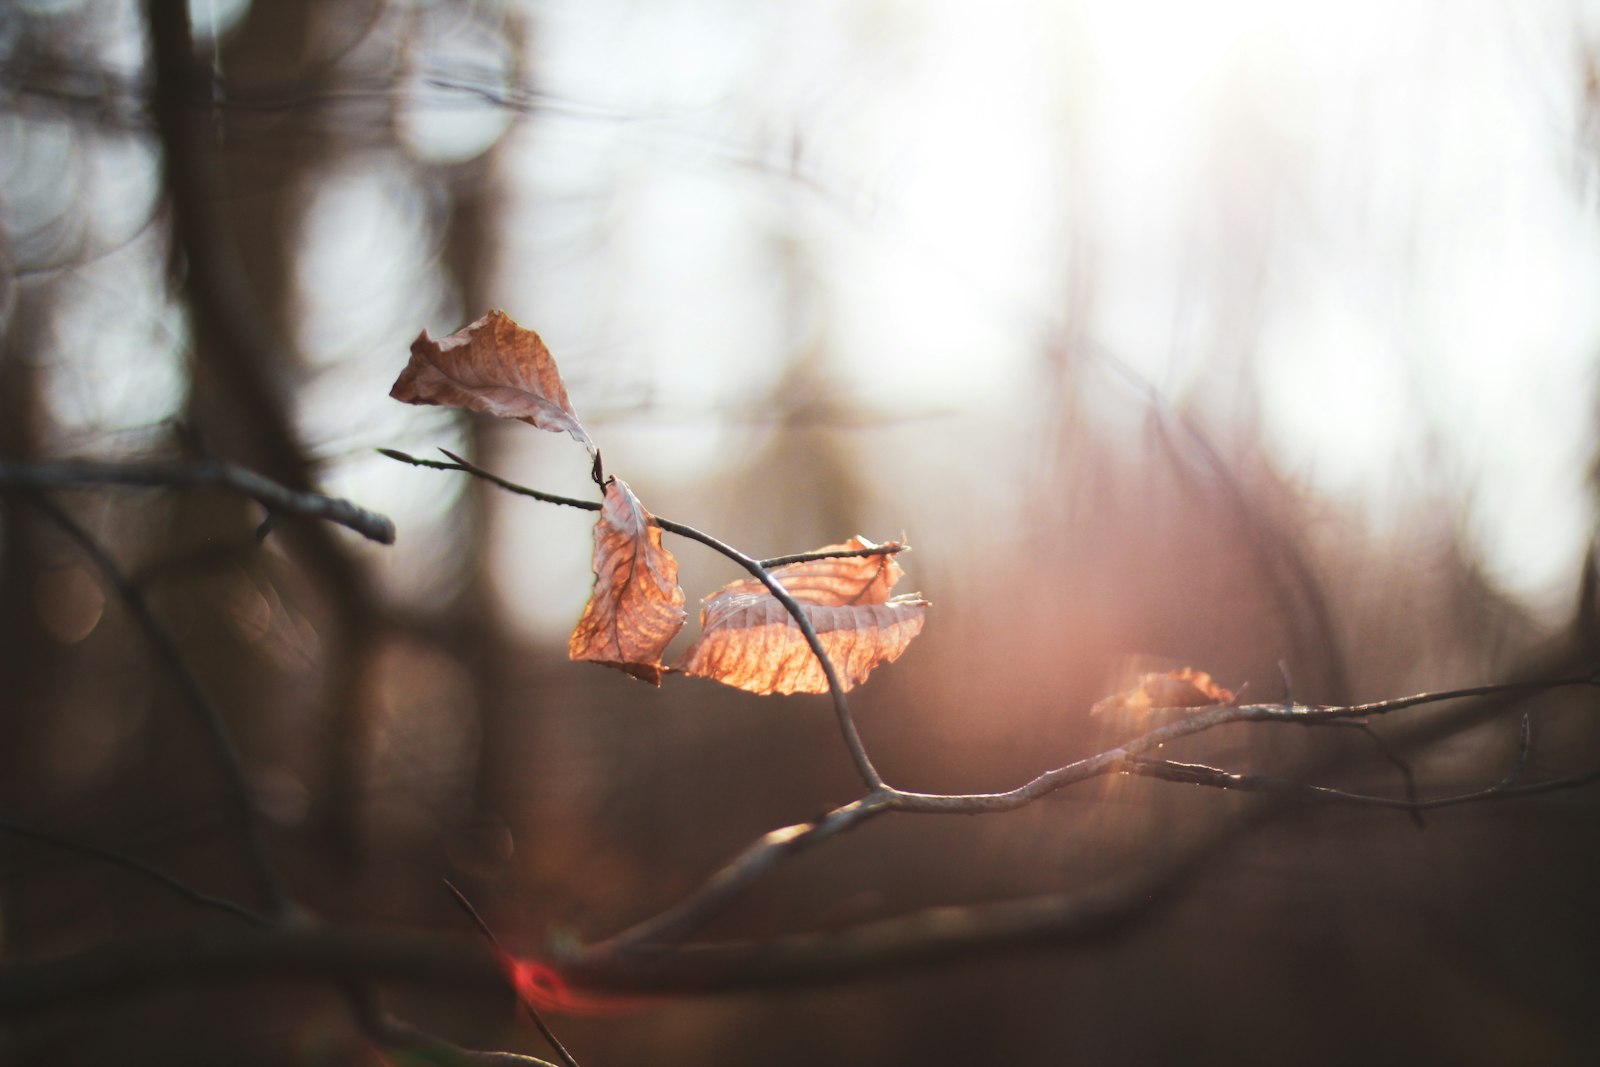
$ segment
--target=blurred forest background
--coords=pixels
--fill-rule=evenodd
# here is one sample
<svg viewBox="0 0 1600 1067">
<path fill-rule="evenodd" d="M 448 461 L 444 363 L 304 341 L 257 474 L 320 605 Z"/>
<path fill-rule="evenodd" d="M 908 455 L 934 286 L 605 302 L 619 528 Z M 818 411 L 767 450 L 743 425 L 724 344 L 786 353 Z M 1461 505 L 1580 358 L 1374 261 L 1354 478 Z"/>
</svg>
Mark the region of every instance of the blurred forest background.
<svg viewBox="0 0 1600 1067">
<path fill-rule="evenodd" d="M 995 791 L 1124 739 L 1140 724 L 1088 716 L 1133 655 L 1196 665 L 1255 699 L 1339 703 L 1596 668 L 1593 563 L 1600 328 L 1600 4 L 1549 2 L 907 2 L 192 0 L 193 52 L 157 76 L 145 3 L 14 0 L 0 14 L 0 461 L 221 459 L 391 515 L 394 546 L 286 515 L 260 537 L 261 507 L 227 493 L 105 488 L 50 493 L 136 584 L 235 735 L 269 853 L 295 902 L 330 924 L 478 939 L 438 883 L 458 883 L 517 952 L 606 937 L 671 905 L 754 838 L 860 794 L 825 697 L 760 698 L 685 679 L 658 690 L 562 656 L 590 583 L 590 518 L 375 454 L 447 447 L 526 485 L 589 497 L 587 457 L 567 439 L 387 398 L 415 334 L 445 335 L 496 306 L 543 334 L 606 461 L 653 509 L 763 557 L 847 539 L 910 537 L 906 585 L 934 601 L 925 635 L 853 697 L 864 740 L 889 782 L 908 790 Z M 1111 777 L 990 818 L 891 816 L 792 861 L 704 933 L 737 940 L 844 930 L 925 908 L 1103 891 L 1133 902 L 1110 920 L 990 951 L 811 984 L 676 996 L 601 1017 L 551 1017 L 582 1064 L 1591 1063 L 1600 1046 L 1600 796 L 1593 787 L 1426 812 L 1263 802 L 1170 782 Z M 199 890 L 265 909 L 221 775 L 175 684 L 104 571 L 25 493 L 0 494 L 0 821 L 152 863 Z M 10 1015 L 0 1053 L 14 1063 L 376 1063 L 334 982 L 281 977 L 183 984 Z M 146 934 L 236 923 L 97 860 L 12 832 L 0 835 L 0 970 Z M 1521 713 L 1533 713 L 1523 773 L 1551 777 L 1600 767 L 1594 690 L 1428 708 L 1377 726 L 1428 797 L 1490 786 L 1517 765 Z M 1256 725 L 1195 738 L 1173 757 L 1403 797 L 1403 777 L 1367 735 Z M 469 1046 L 550 1055 L 505 996 L 398 985 L 385 994 L 407 1019 Z M 678 542 L 690 599 L 738 576 L 725 561 Z"/>
</svg>

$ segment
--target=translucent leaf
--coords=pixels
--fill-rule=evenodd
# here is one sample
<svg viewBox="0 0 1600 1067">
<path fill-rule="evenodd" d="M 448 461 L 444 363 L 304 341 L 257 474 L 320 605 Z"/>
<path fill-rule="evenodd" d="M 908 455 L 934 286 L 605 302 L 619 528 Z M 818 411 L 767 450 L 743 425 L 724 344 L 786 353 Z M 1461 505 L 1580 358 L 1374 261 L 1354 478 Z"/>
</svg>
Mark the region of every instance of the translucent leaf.
<svg viewBox="0 0 1600 1067">
<path fill-rule="evenodd" d="M 927 602 L 916 594 L 891 598 L 887 595 L 903 572 L 890 554 L 805 561 L 775 569 L 772 574 L 795 598 L 817 634 L 846 691 L 863 681 L 877 665 L 897 659 L 924 625 Z M 706 599 L 701 615 L 702 634 L 676 667 L 687 674 L 710 679 L 755 693 L 821 693 L 829 690 L 825 673 L 794 619 L 761 582 L 752 579 L 733 583 Z M 884 548 L 860 537 L 816 551 Z"/>
<path fill-rule="evenodd" d="M 569 658 L 613 666 L 650 683 L 660 685 L 662 652 L 686 623 L 685 596 L 678 583 L 676 559 L 661 545 L 661 531 L 628 486 L 615 477 L 606 484 L 604 503 L 594 532 L 595 546 L 593 562 L 595 581 L 592 595 L 569 641 Z"/>
</svg>

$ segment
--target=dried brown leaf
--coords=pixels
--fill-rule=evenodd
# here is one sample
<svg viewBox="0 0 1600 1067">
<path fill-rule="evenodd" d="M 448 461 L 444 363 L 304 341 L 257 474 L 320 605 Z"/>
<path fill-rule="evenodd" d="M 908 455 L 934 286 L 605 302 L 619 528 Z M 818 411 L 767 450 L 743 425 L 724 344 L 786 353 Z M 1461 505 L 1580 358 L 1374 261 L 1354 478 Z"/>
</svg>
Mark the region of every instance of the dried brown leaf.
<svg viewBox="0 0 1600 1067">
<path fill-rule="evenodd" d="M 604 503 L 596 526 L 593 565 L 595 580 L 592 595 L 568 642 L 570 659 L 596 662 L 619 669 L 658 686 L 662 675 L 661 654 L 686 623 L 685 596 L 678 584 L 676 559 L 661 545 L 661 532 L 627 484 L 615 477 L 606 484 Z"/>
<path fill-rule="evenodd" d="M 392 398 L 408 403 L 450 406 L 521 420 L 545 430 L 568 433 L 594 454 L 597 450 L 570 405 L 557 365 L 538 334 L 521 326 L 502 311 L 494 310 L 450 336 L 434 340 L 425 329 L 411 345 L 411 359 L 390 390 Z"/>
<path fill-rule="evenodd" d="M 846 690 L 862 682 L 877 665 L 897 659 L 923 627 L 927 602 L 916 594 L 889 598 L 889 591 L 904 572 L 888 553 L 865 556 L 812 560 L 777 568 L 771 573 L 798 600 Z M 706 599 L 701 618 L 703 632 L 677 666 L 685 673 L 714 680 L 758 694 L 821 693 L 828 691 L 827 677 L 793 617 L 759 580 L 743 580 L 729 585 Z M 860 537 L 816 551 L 871 549 L 881 547 Z"/>
<path fill-rule="evenodd" d="M 1140 715 L 1157 708 L 1192 708 L 1234 703 L 1235 693 L 1216 684 L 1208 673 L 1187 667 L 1171 671 L 1142 673 L 1131 688 L 1100 700 L 1091 709 L 1091 714 L 1121 713 Z"/>
</svg>

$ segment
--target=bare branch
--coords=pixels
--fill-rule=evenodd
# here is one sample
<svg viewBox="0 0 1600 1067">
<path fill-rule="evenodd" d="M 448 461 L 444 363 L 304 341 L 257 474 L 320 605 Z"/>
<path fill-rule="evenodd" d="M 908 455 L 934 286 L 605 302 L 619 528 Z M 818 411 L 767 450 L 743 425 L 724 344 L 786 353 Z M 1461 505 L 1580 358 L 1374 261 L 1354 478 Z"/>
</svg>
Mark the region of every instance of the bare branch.
<svg viewBox="0 0 1600 1067">
<path fill-rule="evenodd" d="M 1481 696 L 1528 694 L 1559 688 L 1581 686 L 1600 687 L 1600 669 L 1584 674 L 1552 679 L 1537 679 L 1505 683 L 1494 683 L 1445 691 L 1429 692 L 1353 706 L 1345 709 L 1315 708 L 1307 710 L 1325 712 L 1340 712 L 1337 717 L 1348 718 L 1386 714 L 1411 707 Z"/>
<path fill-rule="evenodd" d="M 1535 692 L 1570 686 L 1600 686 L 1594 675 L 1537 682 L 1521 682 L 1423 694 L 1351 708 L 1283 704 L 1225 705 L 1202 709 L 1179 709 L 1185 716 L 1136 737 L 1119 746 L 1051 770 L 1009 791 L 983 794 L 931 794 L 908 792 L 884 785 L 816 820 L 772 831 L 752 843 L 692 893 L 667 910 L 607 940 L 594 943 L 573 958 L 581 967 L 597 966 L 687 937 L 789 856 L 889 811 L 928 814 L 991 814 L 1018 809 L 1047 794 L 1093 778 L 1138 767 L 1140 755 L 1185 737 L 1237 722 L 1269 722 L 1330 725 L 1407 708 L 1471 696 Z M 1586 775 L 1541 785 L 1536 791 L 1575 787 L 1588 782 Z M 1447 805 L 1437 802 L 1398 801 L 1388 805 L 1415 811 Z M 1198 784 L 1225 784 L 1221 779 Z"/>
<path fill-rule="evenodd" d="M 684 944 L 684 940 L 788 858 L 890 810 L 926 814 L 985 814 L 1014 810 L 1061 788 L 1110 773 L 1128 773 L 1255 792 L 1394 807 L 1412 812 L 1472 801 L 1579 787 L 1600 777 L 1600 772 L 1520 786 L 1507 783 L 1474 793 L 1420 800 L 1409 765 L 1366 720 L 1424 705 L 1476 697 L 1521 696 L 1567 686 L 1600 686 L 1600 673 L 1471 687 L 1348 706 L 1295 704 L 1286 672 L 1284 702 L 1173 710 L 1182 716 L 1106 751 L 1051 769 L 1008 791 L 979 794 L 921 794 L 887 786 L 866 758 L 831 666 L 798 606 L 766 569 L 793 559 L 756 560 L 691 527 L 657 517 L 659 527 L 705 544 L 755 575 L 797 620 L 828 676 L 842 731 L 869 789 L 864 796 L 816 820 L 771 831 L 751 844 L 676 905 L 612 937 L 569 953 L 564 972 L 572 980 L 622 988 L 739 984 L 795 980 L 822 974 L 855 973 L 865 966 L 973 950 L 1028 932 L 1103 929 L 1117 916 L 1141 912 L 1155 889 L 1175 884 L 1181 865 L 1161 863 L 1135 895 L 1107 890 L 1084 906 L 1083 895 L 1021 902 L 992 909 L 939 909 L 835 936 L 805 935 L 754 944 Z M 1201 765 L 1146 758 L 1145 754 L 1182 738 L 1245 721 L 1344 726 L 1362 730 L 1404 777 L 1405 800 L 1373 797 L 1257 775 L 1241 775 Z M 595 510 L 599 505 L 552 497 L 504 481 L 453 456 L 453 467 L 388 452 L 401 461 L 468 472 L 525 495 Z M 1518 766 L 1527 758 L 1525 740 Z"/>
<path fill-rule="evenodd" d="M 395 536 L 394 522 L 385 516 L 368 511 L 347 500 L 317 493 L 293 490 L 245 468 L 212 458 L 179 463 L 115 464 L 80 461 L 30 463 L 0 463 L 0 491 L 72 489 L 99 486 L 168 487 L 230 490 L 255 500 L 274 514 L 290 514 L 329 521 L 350 529 L 377 543 L 392 544 Z"/>
<path fill-rule="evenodd" d="M 1508 778 L 1486 788 L 1425 799 L 1385 797 L 1306 783 L 1301 781 L 1265 775 L 1231 772 L 1209 765 L 1139 758 L 1128 762 L 1122 770 L 1128 773 L 1165 780 L 1225 789 L 1275 794 L 1306 799 L 1415 811 L 1430 810 L 1497 799 L 1519 797 L 1574 789 L 1600 781 L 1600 769 L 1543 781 L 1515 784 Z"/>
</svg>

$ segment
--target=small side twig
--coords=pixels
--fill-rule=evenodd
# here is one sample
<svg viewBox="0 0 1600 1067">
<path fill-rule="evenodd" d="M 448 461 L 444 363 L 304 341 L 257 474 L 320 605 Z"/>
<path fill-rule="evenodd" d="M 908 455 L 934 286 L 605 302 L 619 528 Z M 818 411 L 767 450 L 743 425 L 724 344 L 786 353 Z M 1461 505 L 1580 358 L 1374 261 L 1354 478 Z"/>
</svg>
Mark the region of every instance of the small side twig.
<svg viewBox="0 0 1600 1067">
<path fill-rule="evenodd" d="M 503 964 L 510 964 L 514 959 L 504 948 L 495 934 L 465 895 L 447 879 L 442 879 L 444 885 L 457 903 L 478 928 Z M 526 1013 L 566 1067 L 579 1067 L 575 1059 L 559 1040 L 535 1006 L 525 997 L 518 997 Z"/>
<path fill-rule="evenodd" d="M 397 1018 L 383 1009 L 369 987 L 352 985 L 349 990 L 362 1031 L 376 1044 L 383 1048 L 408 1052 L 423 1058 L 426 1063 L 467 1067 L 559 1067 L 550 1062 L 534 1056 L 504 1051 L 467 1048 L 428 1032 Z"/>
<path fill-rule="evenodd" d="M 1397 768 L 1401 775 L 1406 797 L 1413 805 L 1410 809 L 1412 820 L 1419 829 L 1425 826 L 1420 807 L 1415 806 L 1419 796 L 1412 767 L 1369 723 L 1363 720 L 1339 720 L 1328 725 L 1346 726 L 1358 730 L 1373 742 L 1387 762 Z"/>
<path fill-rule="evenodd" d="M 592 943 L 580 953 L 585 962 L 616 959 L 686 936 L 773 869 L 780 861 L 809 846 L 891 811 L 921 814 L 991 814 L 1018 809 L 1050 793 L 1101 776 L 1164 761 L 1141 761 L 1140 756 L 1181 739 L 1233 723 L 1252 722 L 1330 724 L 1468 696 L 1538 691 L 1571 686 L 1600 686 L 1600 679 L 1587 675 L 1536 682 L 1520 682 L 1422 694 L 1353 708 L 1277 704 L 1221 705 L 1196 711 L 1133 738 L 1116 747 L 1046 771 L 1012 789 L 994 793 L 966 794 L 913 793 L 884 785 L 814 821 L 769 832 L 744 849 L 691 894 L 658 915 L 605 940 Z M 1586 775 L 1547 783 L 1529 792 L 1571 788 L 1588 783 Z M 1386 806 L 1417 810 L 1448 805 L 1437 801 L 1385 801 Z M 1228 772 L 1210 768 L 1219 776 L 1202 783 L 1249 788 Z M 1171 775 L 1193 775 L 1176 780 L 1191 781 L 1204 774 L 1197 770 L 1171 770 Z M 1521 795 L 1504 789 L 1498 795 Z"/>
<path fill-rule="evenodd" d="M 893 555 L 907 550 L 909 546 L 902 543 L 880 545 L 873 548 L 802 552 L 759 560 L 760 566 L 768 570 L 791 564 L 829 559 Z"/>
<path fill-rule="evenodd" d="M 763 835 L 704 882 L 696 891 L 668 909 L 612 937 L 586 947 L 584 955 L 589 958 L 624 956 L 649 946 L 674 942 L 688 935 L 733 900 L 745 893 L 757 880 L 786 858 L 847 831 L 887 809 L 891 804 L 889 792 L 880 791 L 841 806 L 812 821 L 776 829 Z"/>
<path fill-rule="evenodd" d="M 1527 796 L 1578 788 L 1600 780 L 1600 769 L 1536 782 L 1512 784 L 1510 775 L 1496 784 L 1479 789 L 1430 798 L 1396 798 L 1362 793 L 1272 776 L 1228 771 L 1210 765 L 1140 758 L 1129 761 L 1122 770 L 1128 773 L 1169 781 L 1225 789 L 1293 796 L 1305 799 L 1415 811 L 1431 810 L 1503 798 Z"/>
</svg>

